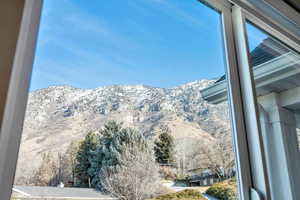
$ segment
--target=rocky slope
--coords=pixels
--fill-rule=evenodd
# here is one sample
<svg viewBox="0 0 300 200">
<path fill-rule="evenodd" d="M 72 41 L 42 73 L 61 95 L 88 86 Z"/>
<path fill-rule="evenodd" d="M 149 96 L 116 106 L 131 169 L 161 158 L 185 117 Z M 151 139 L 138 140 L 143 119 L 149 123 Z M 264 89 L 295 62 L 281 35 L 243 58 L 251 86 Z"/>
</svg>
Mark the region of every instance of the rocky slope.
<svg viewBox="0 0 300 200">
<path fill-rule="evenodd" d="M 124 123 L 124 126 L 133 127 L 141 131 L 147 138 L 154 138 L 160 125 L 167 125 L 178 142 L 182 142 L 197 138 L 213 138 L 229 130 L 227 104 L 211 105 L 204 101 L 199 91 L 214 82 L 210 80 L 203 80 L 193 82 L 173 88 L 167 89 L 141 85 L 117 85 L 101 87 L 94 89 L 81 89 L 68 86 L 55 86 L 40 90 L 30 93 L 28 103 L 24 125 L 22 143 L 20 151 L 17 176 L 23 176 L 31 173 L 40 163 L 42 153 L 49 151 L 64 151 L 70 143 L 74 140 L 82 139 L 88 131 L 100 129 L 108 120 L 116 120 Z"/>
</svg>

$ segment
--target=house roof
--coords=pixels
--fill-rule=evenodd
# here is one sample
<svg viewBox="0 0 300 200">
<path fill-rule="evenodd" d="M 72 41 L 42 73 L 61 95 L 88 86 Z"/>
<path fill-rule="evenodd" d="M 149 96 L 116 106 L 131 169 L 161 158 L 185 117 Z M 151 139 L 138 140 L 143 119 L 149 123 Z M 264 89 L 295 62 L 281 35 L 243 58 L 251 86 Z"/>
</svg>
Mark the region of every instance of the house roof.
<svg viewBox="0 0 300 200">
<path fill-rule="evenodd" d="M 41 197 L 46 198 L 70 199 L 94 200 L 108 200 L 117 199 L 107 195 L 106 195 L 94 189 L 86 188 L 76 188 L 66 187 L 62 188 L 58 187 L 52 187 L 30 186 L 14 186 L 13 188 L 13 192 L 21 196 L 28 197 L 37 198 Z"/>
<path fill-rule="evenodd" d="M 275 40 L 269 37 L 268 37 L 250 53 L 251 65 L 253 67 L 257 66 L 263 63 L 265 63 L 273 59 L 291 51 L 292 50 L 290 50 L 282 44 Z"/>
<path fill-rule="evenodd" d="M 286 47 L 277 41 L 269 37 L 265 39 L 264 39 L 262 43 L 255 48 L 255 49 L 250 52 L 250 59 L 251 67 L 254 67 L 267 62 L 291 51 Z M 224 74 L 223 76 L 219 78 L 216 82 L 220 82 L 226 79 L 226 77 Z"/>
<path fill-rule="evenodd" d="M 298 87 L 300 91 L 300 55 L 292 50 L 271 38 L 267 38 L 251 52 L 250 56 L 251 56 L 252 69 L 255 82 L 256 92 L 257 97 L 265 95 L 272 92 L 281 93 L 285 91 L 296 90 Z M 208 102 L 213 104 L 217 104 L 223 102 L 227 100 L 227 84 L 225 80 L 225 76 L 222 76 L 219 80 L 212 85 L 208 87 L 201 90 L 202 97 Z M 292 109 L 300 109 L 300 101 L 296 104 L 285 105 L 286 107 Z"/>
</svg>

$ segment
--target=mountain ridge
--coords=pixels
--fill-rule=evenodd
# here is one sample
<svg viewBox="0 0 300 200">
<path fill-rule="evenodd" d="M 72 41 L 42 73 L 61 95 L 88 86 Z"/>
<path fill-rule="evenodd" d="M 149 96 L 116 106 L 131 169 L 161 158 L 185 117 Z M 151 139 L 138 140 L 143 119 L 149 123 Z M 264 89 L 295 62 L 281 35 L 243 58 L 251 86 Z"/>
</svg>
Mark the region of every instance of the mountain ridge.
<svg viewBox="0 0 300 200">
<path fill-rule="evenodd" d="M 43 152 L 51 151 L 56 152 L 63 152 L 72 141 L 82 139 L 88 131 L 96 131 L 102 128 L 105 123 L 110 120 L 122 122 L 125 127 L 133 127 L 142 133 L 147 138 L 152 139 L 156 137 L 156 133 L 161 125 L 165 125 L 169 127 L 179 146 L 177 150 L 184 151 L 191 141 L 196 138 L 200 140 L 205 139 L 209 140 L 229 131 L 227 104 L 212 105 L 203 100 L 200 90 L 214 83 L 214 80 L 200 80 L 191 82 L 171 88 L 163 88 L 141 85 L 115 85 L 99 87 L 92 89 L 83 89 L 70 86 L 52 86 L 47 88 L 34 91 L 29 94 L 28 103 L 24 123 L 22 142 L 19 155 L 17 177 L 30 175 L 39 165 L 41 161 L 41 156 Z M 35 162 L 29 162 L 32 158 Z"/>
</svg>

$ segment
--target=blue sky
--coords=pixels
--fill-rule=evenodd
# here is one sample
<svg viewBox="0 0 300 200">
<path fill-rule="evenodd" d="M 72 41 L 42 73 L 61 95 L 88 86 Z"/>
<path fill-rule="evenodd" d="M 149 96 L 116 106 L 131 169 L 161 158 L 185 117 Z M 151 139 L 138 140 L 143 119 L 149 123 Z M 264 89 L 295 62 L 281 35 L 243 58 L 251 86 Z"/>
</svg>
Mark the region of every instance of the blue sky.
<svg viewBox="0 0 300 200">
<path fill-rule="evenodd" d="M 253 25 L 249 23 L 246 23 L 246 27 L 248 39 L 248 44 L 251 52 L 251 50 L 252 50 L 259 45 L 262 41 L 268 37 L 269 37 L 266 33 L 262 31 Z"/>
<path fill-rule="evenodd" d="M 195 80 L 216 78 L 224 74 L 224 63 L 220 19 L 218 13 L 195 0 L 112 0 L 108 1 L 90 0 L 45 0 L 44 5 L 31 83 L 31 91 L 53 85 L 70 85 L 82 88 L 93 88 L 106 85 L 119 84 L 143 84 L 160 87 L 172 87 Z"/>
</svg>

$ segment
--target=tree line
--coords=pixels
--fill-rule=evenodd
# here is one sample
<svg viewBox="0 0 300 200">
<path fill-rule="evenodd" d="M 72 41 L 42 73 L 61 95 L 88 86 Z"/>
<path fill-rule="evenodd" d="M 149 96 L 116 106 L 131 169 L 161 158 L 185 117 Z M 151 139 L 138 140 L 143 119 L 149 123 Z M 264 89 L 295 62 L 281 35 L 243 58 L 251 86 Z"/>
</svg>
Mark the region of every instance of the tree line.
<svg viewBox="0 0 300 200">
<path fill-rule="evenodd" d="M 64 154 L 59 154 L 55 157 L 49 153 L 43 155 L 41 166 L 34 173 L 29 182 L 34 185 L 57 185 L 61 182 L 70 186 L 77 187 L 90 187 L 107 192 L 121 199 L 145 199 L 159 192 L 160 188 L 160 165 L 174 165 L 174 140 L 169 131 L 166 127 L 162 127 L 160 134 L 154 143 L 149 142 L 141 133 L 131 128 L 124 128 L 121 123 L 114 121 L 109 121 L 104 126 L 104 128 L 97 132 L 89 132 L 82 141 L 72 143 Z"/>
<path fill-rule="evenodd" d="M 48 153 L 43 155 L 41 165 L 26 182 L 25 184 L 44 186 L 56 186 L 62 182 L 67 186 L 78 187 L 91 187 L 111 194 L 121 199 L 145 199 L 161 192 L 160 179 L 172 179 L 185 178 L 188 176 L 187 167 L 189 163 L 195 163 L 194 166 L 208 169 L 220 176 L 226 177 L 230 172 L 234 165 L 232 151 L 228 151 L 228 139 L 225 134 L 214 141 L 213 145 L 207 145 L 202 141 L 197 141 L 193 144 L 189 144 L 190 152 L 186 153 L 185 151 L 177 152 L 175 150 L 176 145 L 182 141 L 175 141 L 167 126 L 161 126 L 158 137 L 152 142 L 146 139 L 141 132 L 131 128 L 124 128 L 122 124 L 115 121 L 108 121 L 101 130 L 97 131 L 89 132 L 82 141 L 76 142 L 72 142 L 65 152 L 55 155 Z"/>
</svg>

